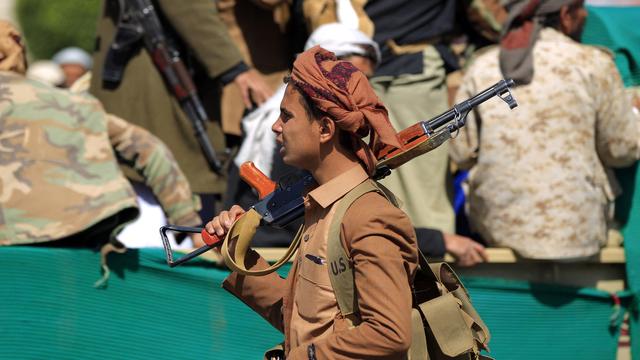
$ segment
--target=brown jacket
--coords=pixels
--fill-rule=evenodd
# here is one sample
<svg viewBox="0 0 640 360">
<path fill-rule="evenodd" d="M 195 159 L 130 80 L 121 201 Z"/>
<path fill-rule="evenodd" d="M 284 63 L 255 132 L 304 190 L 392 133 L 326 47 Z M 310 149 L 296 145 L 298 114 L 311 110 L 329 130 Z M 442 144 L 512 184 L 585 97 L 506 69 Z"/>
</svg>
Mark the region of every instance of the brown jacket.
<svg viewBox="0 0 640 360">
<path fill-rule="evenodd" d="M 285 31 L 288 20 L 289 3 L 285 0 L 217 0 L 216 4 L 220 18 L 227 28 L 230 38 L 240 51 L 245 63 L 252 67 L 262 75 L 269 86 L 275 92 L 282 83 L 294 57 L 292 46 L 291 34 Z M 221 100 L 221 106 L 222 128 L 225 133 L 242 136 L 241 121 L 244 115 L 245 107 L 239 87 L 233 83 L 224 87 Z"/>
<path fill-rule="evenodd" d="M 327 234 L 335 206 L 345 194 L 367 179 L 366 173 L 359 165 L 310 192 L 305 198 L 305 229 L 299 250 L 288 277 L 284 279 L 273 273 L 264 277 L 247 277 L 232 273 L 222 286 L 235 295 L 285 334 L 285 349 L 288 359 L 307 359 L 308 345 L 314 344 L 317 359 L 342 359 L 367 358 L 404 359 L 411 342 L 411 327 L 410 312 L 412 301 L 410 286 L 417 267 L 417 248 L 414 230 L 406 215 L 377 193 L 369 193 L 356 200 L 346 213 L 342 223 L 341 237 L 352 261 L 361 323 L 349 330 L 347 321 L 340 314 L 329 279 L 326 258 Z M 245 265 L 250 269 L 259 269 L 268 265 L 256 252 L 252 252 Z"/>
<path fill-rule="evenodd" d="M 133 56 L 126 65 L 122 81 L 116 89 L 110 89 L 103 87 L 102 71 L 107 53 L 116 32 L 118 14 L 112 6 L 106 6 L 110 2 L 102 1 L 102 13 L 98 21 L 97 32 L 97 47 L 93 57 L 95 70 L 92 78 L 90 92 L 102 102 L 106 110 L 148 130 L 162 140 L 170 149 L 187 177 L 194 193 L 223 193 L 226 185 L 225 179 L 211 172 L 196 140 L 192 126 L 178 102 L 166 86 L 161 74 L 156 68 L 146 50 L 142 49 Z M 214 149 L 220 154 L 224 153 L 225 141 L 219 122 L 219 84 L 216 79 L 226 71 L 231 69 L 242 61 L 242 55 L 230 40 L 225 26 L 219 18 L 215 4 L 210 0 L 175 1 L 171 0 L 153 0 L 154 4 L 189 50 L 181 53 L 183 60 L 187 60 L 187 53 L 193 57 L 196 72 L 193 76 L 203 104 L 212 121 L 207 124 L 207 133 Z"/>
</svg>

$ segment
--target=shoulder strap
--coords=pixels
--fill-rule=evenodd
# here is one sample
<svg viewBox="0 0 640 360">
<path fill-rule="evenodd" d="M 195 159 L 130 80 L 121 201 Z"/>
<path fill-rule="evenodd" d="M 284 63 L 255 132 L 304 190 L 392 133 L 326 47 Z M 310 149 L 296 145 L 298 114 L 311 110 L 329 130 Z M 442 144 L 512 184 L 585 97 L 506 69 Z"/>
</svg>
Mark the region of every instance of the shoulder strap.
<svg viewBox="0 0 640 360">
<path fill-rule="evenodd" d="M 384 196 L 396 206 L 395 196 L 387 189 L 383 186 L 371 180 L 367 180 L 356 187 L 344 196 L 339 202 L 330 224 L 328 236 L 327 253 L 329 276 L 341 314 L 346 317 L 357 312 L 357 300 L 354 289 L 354 278 L 352 266 L 350 258 L 343 246 L 340 235 L 342 221 L 346 212 L 353 203 L 364 194 L 371 192 L 378 192 Z"/>
</svg>

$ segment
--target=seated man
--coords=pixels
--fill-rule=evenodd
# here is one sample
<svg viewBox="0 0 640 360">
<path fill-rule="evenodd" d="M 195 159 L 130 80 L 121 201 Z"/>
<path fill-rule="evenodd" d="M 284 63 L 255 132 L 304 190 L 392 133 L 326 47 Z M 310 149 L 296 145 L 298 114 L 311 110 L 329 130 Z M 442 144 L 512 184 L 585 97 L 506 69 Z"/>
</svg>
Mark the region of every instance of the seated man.
<svg viewBox="0 0 640 360">
<path fill-rule="evenodd" d="M 192 195 L 189 185 L 165 147 L 145 131 L 111 115 L 106 114 L 97 99 L 85 94 L 73 94 L 24 77 L 27 66 L 24 46 L 18 32 L 8 23 L 0 21 L 0 114 L 0 188 L 0 245 L 41 244 L 54 246 L 97 247 L 109 242 L 123 225 L 136 217 L 138 213 L 135 195 L 129 183 L 120 171 L 116 157 L 132 164 L 145 178 L 173 222 L 185 226 L 193 226 L 201 224 L 197 212 L 199 203 Z M 158 229 L 149 229 L 150 233 L 156 234 Z"/>
<path fill-rule="evenodd" d="M 461 168 L 470 168 L 468 200 L 470 224 L 490 245 L 512 248 L 523 257 L 538 259 L 580 259 L 596 254 L 605 243 L 615 194 L 605 171 L 608 167 L 620 167 L 632 164 L 640 155 L 638 117 L 634 114 L 611 55 L 602 49 L 580 44 L 579 40 L 586 15 L 583 0 L 522 1 L 511 9 L 500 46 L 490 49 L 479 55 L 468 68 L 458 95 L 459 101 L 504 77 L 514 79 L 517 85 L 514 92 L 520 106 L 511 114 L 496 102 L 488 102 L 467 117 L 467 125 L 451 143 L 451 155 Z"/>
<path fill-rule="evenodd" d="M 331 238 L 343 249 L 351 264 L 357 299 L 355 313 L 341 314 L 329 275 L 328 244 L 332 219 L 345 197 L 367 186 L 375 186 L 369 177 L 374 173 L 376 162 L 372 149 L 383 144 L 400 147 L 386 110 L 373 91 L 365 75 L 348 62 L 336 60 L 335 55 L 317 46 L 300 54 L 295 62 L 281 106 L 281 116 L 273 126 L 277 142 L 282 145 L 279 153 L 286 164 L 307 170 L 319 185 L 305 195 L 304 231 L 300 233 L 301 242 L 290 273 L 285 280 L 275 273 L 260 277 L 241 275 L 235 271 L 222 285 L 284 333 L 286 359 L 331 359 L 344 358 L 363 359 L 376 358 L 405 359 L 411 342 L 411 286 L 418 264 L 418 255 L 415 233 L 408 217 L 377 191 L 367 192 L 354 200 L 342 218 L 339 235 Z M 224 235 L 237 217 L 245 212 L 238 205 L 212 219 L 206 227 L 210 234 Z M 268 264 L 254 251 L 249 251 L 245 265 L 251 270 L 264 268 Z M 371 139 L 368 145 L 362 138 L 367 136 Z"/>
</svg>

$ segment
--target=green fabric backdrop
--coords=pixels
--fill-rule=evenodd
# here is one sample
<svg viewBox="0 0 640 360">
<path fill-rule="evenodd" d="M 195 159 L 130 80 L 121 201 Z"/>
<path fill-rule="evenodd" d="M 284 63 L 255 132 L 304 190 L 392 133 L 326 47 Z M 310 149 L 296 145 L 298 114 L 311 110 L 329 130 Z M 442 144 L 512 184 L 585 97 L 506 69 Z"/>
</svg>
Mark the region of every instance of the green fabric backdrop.
<svg viewBox="0 0 640 360">
<path fill-rule="evenodd" d="M 615 61 L 626 86 L 640 86 L 640 27 L 638 23 L 640 19 L 640 7 L 597 7 L 591 6 L 587 8 L 589 12 L 583 35 L 583 43 L 608 47 L 615 55 Z M 637 303 L 640 296 L 640 194 L 635 190 L 639 179 L 637 164 L 628 168 L 616 170 L 616 176 L 620 181 L 623 191 L 623 195 L 616 200 L 616 217 L 622 226 L 622 232 L 625 239 L 624 245 L 625 249 L 628 286 L 636 295 L 636 303 L 630 317 L 630 330 L 632 353 L 633 359 L 640 359 L 640 322 Z"/>
<path fill-rule="evenodd" d="M 640 31 L 638 28 L 638 19 L 640 19 L 640 7 L 602 7 L 588 6 L 588 15 L 583 35 L 583 42 L 590 44 L 595 44 L 607 47 L 615 54 L 615 60 L 624 82 L 626 86 L 640 86 Z"/>
<path fill-rule="evenodd" d="M 172 269 L 166 265 L 161 249 L 131 250 L 124 255 L 114 254 L 109 257 L 111 273 L 106 289 L 97 289 L 92 285 L 100 278 L 99 255 L 90 251 L 21 247 L 0 247 L 0 263 L 3 267 L 0 288 L 0 359 L 260 359 L 263 350 L 281 341 L 281 335 L 234 297 L 219 287 L 227 272 L 203 261 Z M 467 278 L 466 282 L 475 305 L 493 332 L 492 355 L 499 359 L 582 359 L 615 359 L 619 323 L 609 326 L 613 303 L 609 294 L 596 290 L 544 286 L 504 280 Z M 628 302 L 628 294 L 621 292 L 624 307 Z"/>
</svg>

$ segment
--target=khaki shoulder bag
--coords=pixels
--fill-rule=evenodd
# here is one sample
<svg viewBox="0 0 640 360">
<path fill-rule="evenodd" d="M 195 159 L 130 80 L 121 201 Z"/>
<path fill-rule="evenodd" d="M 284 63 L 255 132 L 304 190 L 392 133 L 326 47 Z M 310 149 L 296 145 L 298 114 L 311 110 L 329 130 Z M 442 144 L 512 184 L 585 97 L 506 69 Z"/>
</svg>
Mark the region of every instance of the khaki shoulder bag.
<svg viewBox="0 0 640 360">
<path fill-rule="evenodd" d="M 472 305 L 469 295 L 460 280 L 448 264 L 444 262 L 429 264 L 423 254 L 419 251 L 419 268 L 413 283 L 412 332 L 412 342 L 408 355 L 409 360 L 492 359 L 479 353 L 483 349 L 488 350 L 490 332 Z M 328 250 L 329 277 L 342 315 L 348 319 L 358 319 L 357 293 L 354 288 L 353 268 L 347 265 L 345 271 L 331 271 L 331 266 L 352 263 L 343 246 L 340 237 L 341 222 L 349 207 L 361 196 L 369 192 L 379 192 L 397 207 L 397 202 L 393 194 L 381 184 L 368 180 L 353 189 L 338 204 L 329 229 Z M 352 327 L 357 324 L 352 320 Z"/>
</svg>

